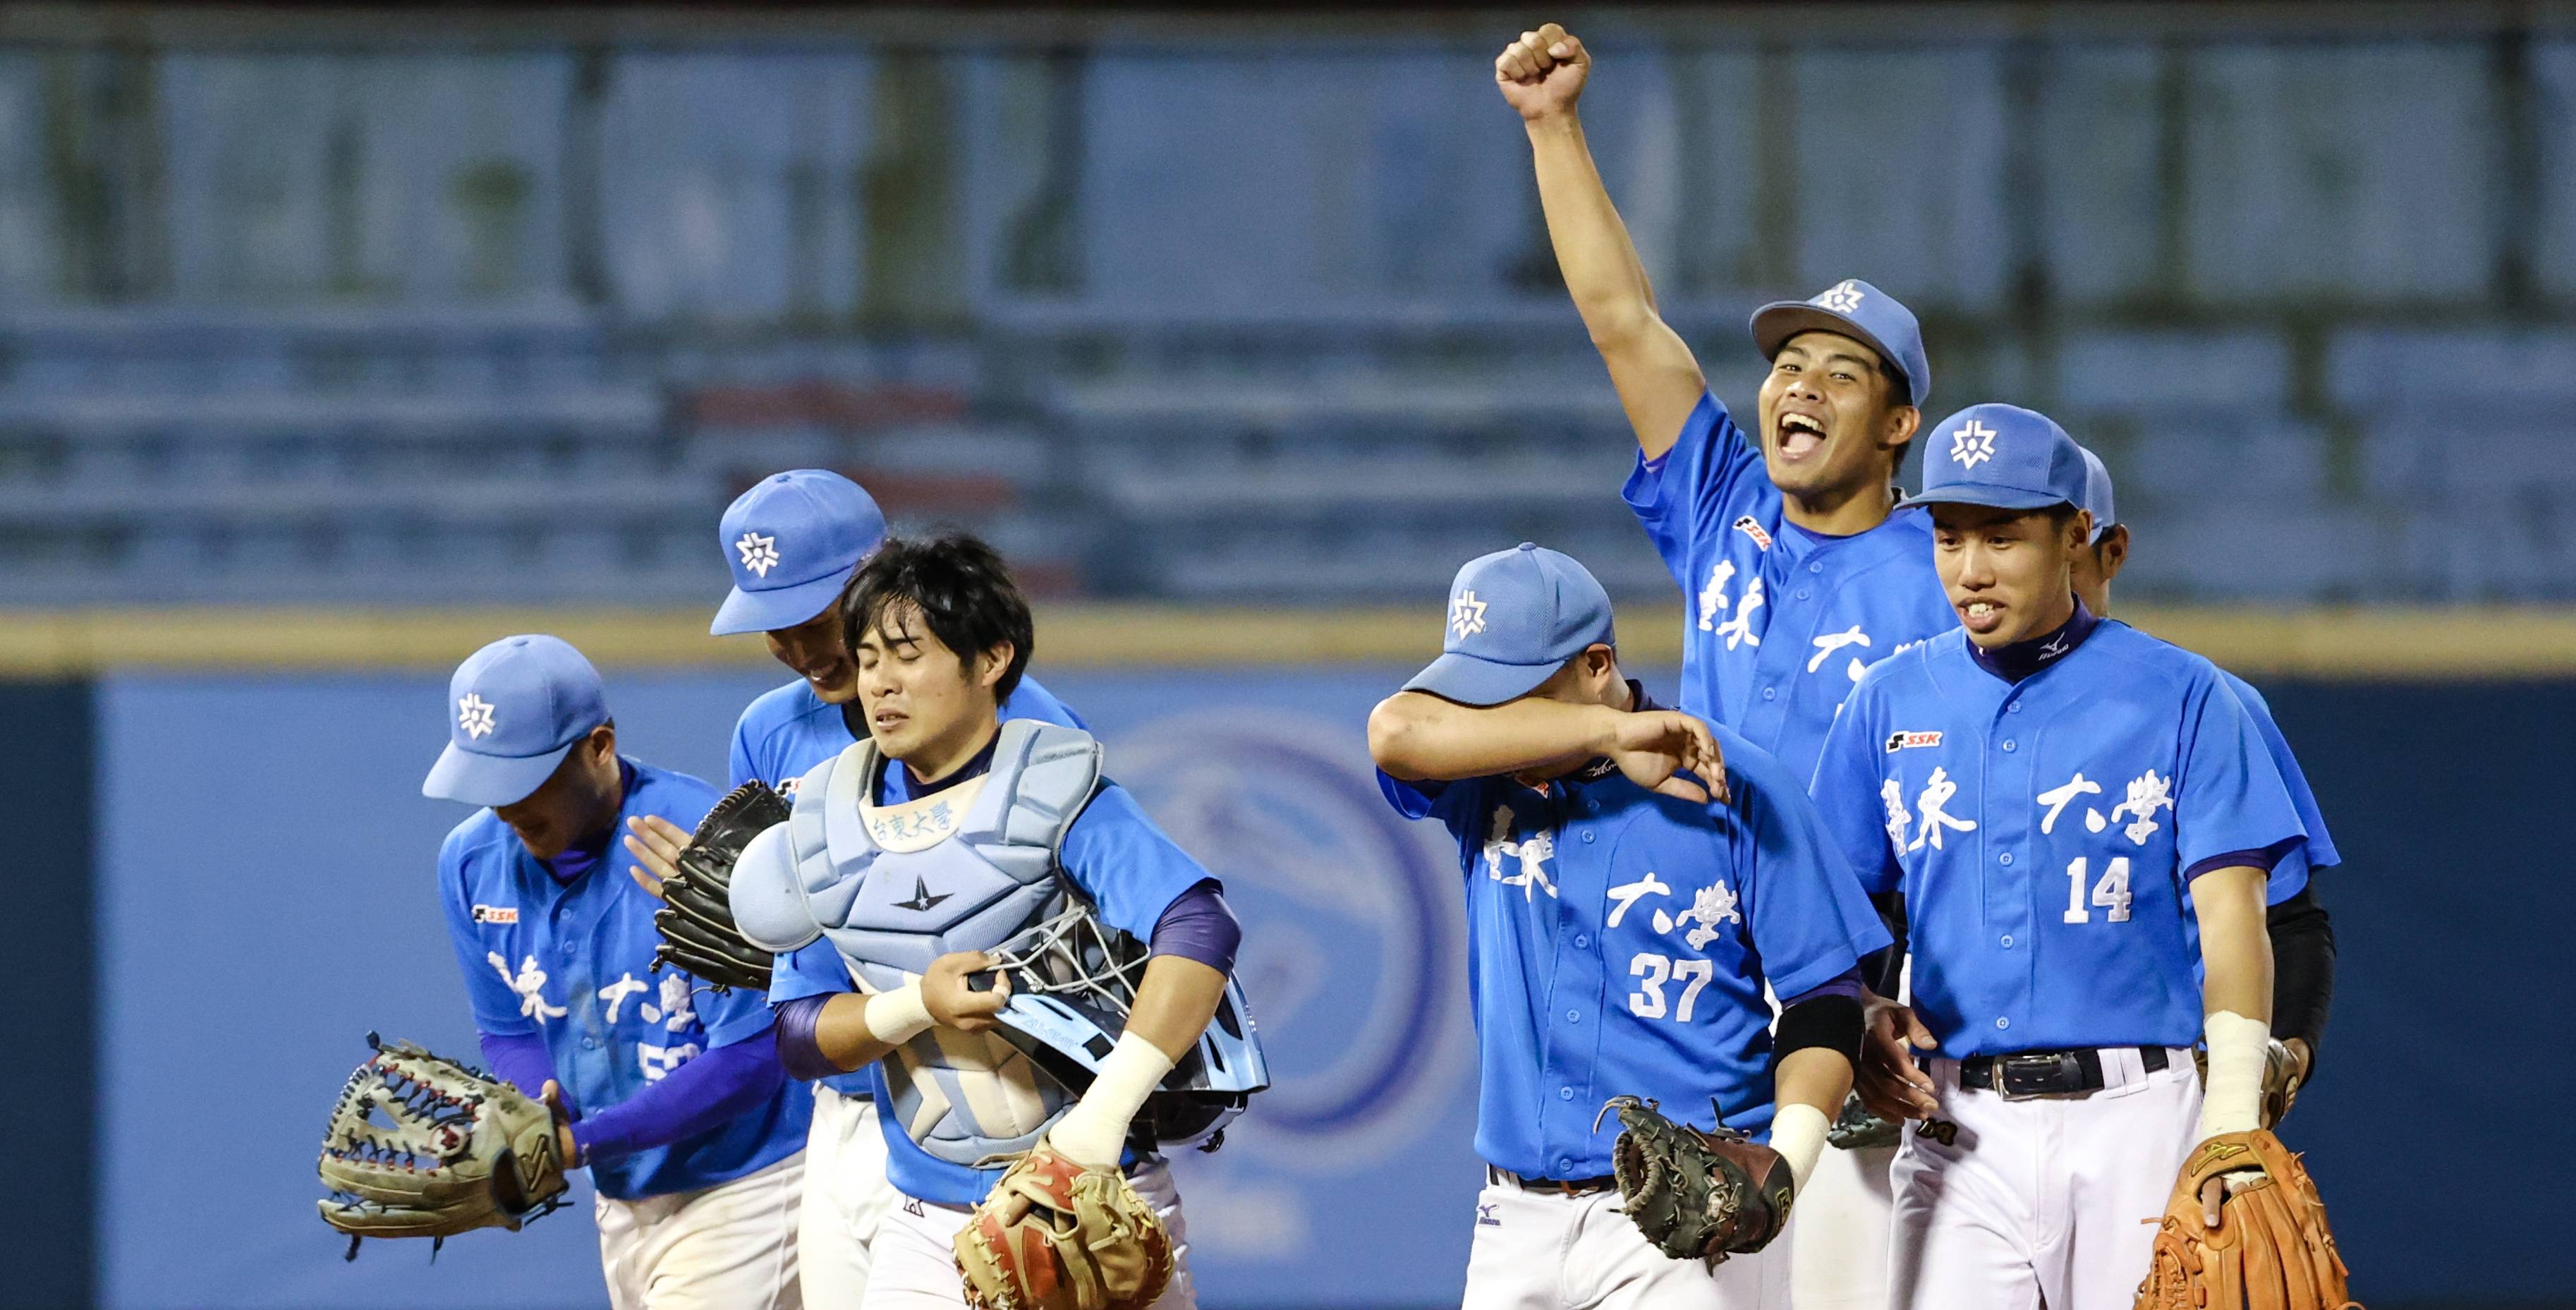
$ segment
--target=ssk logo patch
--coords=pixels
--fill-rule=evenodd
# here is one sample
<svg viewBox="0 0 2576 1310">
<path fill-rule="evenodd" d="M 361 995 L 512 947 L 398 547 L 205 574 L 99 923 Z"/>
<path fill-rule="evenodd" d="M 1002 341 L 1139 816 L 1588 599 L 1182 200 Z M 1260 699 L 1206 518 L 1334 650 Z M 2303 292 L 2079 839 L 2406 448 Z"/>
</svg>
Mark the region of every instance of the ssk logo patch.
<svg viewBox="0 0 2576 1310">
<path fill-rule="evenodd" d="M 1733 523 L 1733 529 L 1743 533 L 1761 549 L 1767 551 L 1773 544 L 1772 537 L 1753 516 L 1747 515 L 1741 517 Z"/>
<path fill-rule="evenodd" d="M 1891 734 L 1886 743 L 1885 751 L 1892 754 L 1907 748 L 1928 747 L 1937 747 L 1943 739 L 1943 733 L 1939 731 L 1898 731 Z"/>
<path fill-rule="evenodd" d="M 515 907 L 505 907 L 476 904 L 471 907 L 471 916 L 474 922 L 501 925 L 511 925 L 519 922 L 519 910 Z"/>
</svg>

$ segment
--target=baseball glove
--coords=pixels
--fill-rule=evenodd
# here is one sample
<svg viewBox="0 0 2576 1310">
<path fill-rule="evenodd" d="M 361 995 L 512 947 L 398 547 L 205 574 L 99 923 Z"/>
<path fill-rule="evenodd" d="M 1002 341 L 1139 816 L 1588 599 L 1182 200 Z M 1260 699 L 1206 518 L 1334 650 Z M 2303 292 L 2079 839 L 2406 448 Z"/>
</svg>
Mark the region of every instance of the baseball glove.
<svg viewBox="0 0 2576 1310">
<path fill-rule="evenodd" d="M 790 818 L 789 802 L 757 780 L 745 783 L 723 797 L 698 825 L 688 846 L 677 857 L 678 872 L 662 882 L 662 905 L 653 918 L 662 940 L 655 951 L 653 968 L 674 967 L 723 992 L 735 987 L 764 992 L 769 988 L 774 955 L 749 943 L 738 928 L 729 904 L 731 872 L 741 853 L 755 835 Z"/>
<path fill-rule="evenodd" d="M 2329 1230 L 2320 1197 L 2302 1162 L 2269 1131 L 2218 1135 L 2204 1142 L 2187 1157 L 2154 1239 L 2152 1264 L 2135 1302 L 2137 1310 L 2341 1310 L 2355 1305 L 2348 1297 L 2346 1269 Z M 2201 1193 L 2206 1180 L 2259 1167 L 2260 1175 L 2227 1191 L 2219 1228 L 2207 1228 Z"/>
<path fill-rule="evenodd" d="M 525 1221 L 560 1206 L 566 1187 L 553 1110 L 514 1087 L 406 1042 L 384 1043 L 372 1032 L 367 1039 L 377 1053 L 354 1071 L 332 1109 L 317 1168 L 331 1194 L 317 1203 L 322 1219 L 351 1238 L 350 1260 L 363 1238 L 428 1237 L 437 1240 L 487 1226 L 517 1230 Z"/>
<path fill-rule="evenodd" d="M 1117 1168 L 1075 1164 L 1043 1142 L 1012 1165 L 954 1238 L 953 1247 L 967 1305 L 975 1310 L 1142 1310 L 1161 1296 L 1173 1272 L 1174 1260 L 1169 1231 Z"/>
<path fill-rule="evenodd" d="M 1847 1102 L 1828 1131 L 1827 1142 L 1836 1149 L 1851 1150 L 1891 1148 L 1900 1143 L 1903 1125 L 1878 1115 L 1866 1108 L 1855 1093 Z"/>
<path fill-rule="evenodd" d="M 1620 1095 L 1605 1104 L 1602 1115 L 1616 1110 L 1624 1128 L 1613 1149 L 1614 1172 L 1625 1212 L 1649 1241 L 1669 1257 L 1705 1259 L 1712 1267 L 1732 1254 L 1758 1252 L 1782 1230 L 1790 1212 L 1794 1182 L 1787 1163 L 1777 1152 L 1721 1125 L 1712 1133 L 1664 1118 L 1655 1101 Z"/>
</svg>

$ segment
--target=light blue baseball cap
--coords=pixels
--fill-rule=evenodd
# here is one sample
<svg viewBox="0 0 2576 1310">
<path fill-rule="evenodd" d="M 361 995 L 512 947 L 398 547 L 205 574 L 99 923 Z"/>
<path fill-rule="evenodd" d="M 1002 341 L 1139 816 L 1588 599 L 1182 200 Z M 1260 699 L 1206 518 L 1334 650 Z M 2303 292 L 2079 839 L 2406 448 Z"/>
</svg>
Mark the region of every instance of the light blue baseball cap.
<svg viewBox="0 0 2576 1310">
<path fill-rule="evenodd" d="M 1805 331 L 1827 331 L 1849 336 L 1868 344 L 1901 375 L 1907 386 L 1907 402 L 1919 408 L 1927 402 L 1932 380 L 1917 318 L 1906 306 L 1863 280 L 1846 279 L 1806 300 L 1772 302 L 1756 310 L 1749 321 L 1754 341 L 1765 359 L 1772 359 L 1793 336 Z"/>
<path fill-rule="evenodd" d="M 549 778 L 574 745 L 609 718 L 601 682 L 592 664 L 568 643 L 548 635 L 521 635 L 504 638 L 479 650 L 459 666 L 451 680 L 448 703 L 450 741 L 422 785 L 423 795 L 481 806 L 505 806 L 525 799 Z"/>
<path fill-rule="evenodd" d="M 2035 510 L 2059 504 L 2085 506 L 2088 480 L 2084 452 L 2056 422 L 2032 410 L 2004 404 L 1984 404 L 1963 409 L 1929 430 L 1924 459 L 1924 487 L 1909 503 L 1963 503 L 2013 510 Z"/>
<path fill-rule="evenodd" d="M 2106 532 L 2118 522 L 2115 507 L 2112 483 L 2106 467 L 2098 456 L 2089 448 L 2078 446 L 2086 467 L 2086 490 L 2080 505 L 2093 517 L 2090 541 L 2098 542 Z"/>
<path fill-rule="evenodd" d="M 1512 700 L 1536 688 L 1572 658 L 1594 644 L 1616 645 L 1610 600 L 1599 582 L 1580 563 L 1565 555 L 1525 541 L 1515 548 L 1479 557 L 1460 569 L 1450 590 L 1441 656 L 1404 686 L 1466 705 L 1485 706 Z"/>
<path fill-rule="evenodd" d="M 775 474 L 746 491 L 727 507 L 718 532 L 735 585 L 710 625 L 713 636 L 770 631 L 804 625 L 832 605 L 860 564 L 880 547 L 887 533 L 885 518 L 875 501 L 854 481 L 825 469 L 801 469 Z"/>
</svg>

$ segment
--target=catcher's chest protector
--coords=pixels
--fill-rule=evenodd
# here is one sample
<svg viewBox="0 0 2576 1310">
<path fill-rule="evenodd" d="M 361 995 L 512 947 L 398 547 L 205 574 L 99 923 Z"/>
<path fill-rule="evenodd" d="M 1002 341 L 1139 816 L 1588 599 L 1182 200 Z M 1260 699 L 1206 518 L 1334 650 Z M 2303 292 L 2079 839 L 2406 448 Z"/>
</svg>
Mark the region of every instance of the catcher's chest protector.
<svg viewBox="0 0 2576 1310">
<path fill-rule="evenodd" d="M 940 955 L 996 947 L 1064 906 L 1068 887 L 1058 872 L 1058 845 L 1100 781 L 1101 747 L 1081 730 L 1015 719 L 1002 724 L 990 772 L 919 800 L 882 808 L 870 802 L 883 761 L 872 741 L 861 741 L 805 776 L 787 826 L 794 882 L 815 929 L 831 940 L 864 991 L 901 988 Z M 895 1051 L 889 1073 L 894 1113 L 913 1139 L 937 1159 L 967 1165 L 1030 1148 L 1073 1098 L 1065 1088 L 999 1035 L 934 1029 Z"/>
</svg>

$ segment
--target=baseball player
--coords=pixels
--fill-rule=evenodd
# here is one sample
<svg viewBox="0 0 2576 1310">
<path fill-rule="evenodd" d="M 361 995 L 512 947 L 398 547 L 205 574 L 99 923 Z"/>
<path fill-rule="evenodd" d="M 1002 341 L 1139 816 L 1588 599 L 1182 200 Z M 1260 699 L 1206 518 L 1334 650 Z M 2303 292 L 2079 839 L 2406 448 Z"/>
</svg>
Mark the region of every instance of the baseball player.
<svg viewBox="0 0 2576 1310">
<path fill-rule="evenodd" d="M 838 601 L 850 578 L 886 537 L 885 517 L 865 490 L 839 474 L 816 468 L 773 474 L 732 502 L 720 522 L 719 543 L 735 583 L 710 626 L 715 636 L 762 632 L 774 657 L 800 676 L 756 699 L 739 718 L 729 752 L 728 788 L 757 780 L 791 797 L 802 774 L 868 735 L 860 715 L 858 669 L 839 629 Z M 885 1179 L 884 1151 L 866 1074 L 835 1074 L 816 1083 L 799 1243 L 805 1289 L 816 1305 L 856 1306 L 867 1284 L 870 1238 L 898 1198 Z M 777 961 L 771 995 L 774 1003 L 847 988 L 847 974 L 829 946 L 819 943 Z M 624 844 L 638 862 L 631 873 L 650 888 L 671 875 L 690 833 L 646 815 L 632 822 Z M 1082 727 L 1082 722 L 1033 679 L 1022 679 L 1002 707 L 1002 715 Z"/>
<path fill-rule="evenodd" d="M 2273 987 L 2264 913 L 2267 874 L 2307 837 L 2261 734 L 2209 661 L 2092 614 L 2073 594 L 2073 560 L 2092 540 L 2083 454 L 2057 424 L 2027 409 L 1980 404 L 1933 428 L 1923 500 L 1935 521 L 1934 555 L 1961 628 L 1869 669 L 1829 733 L 1812 789 L 1825 823 L 1872 891 L 1903 891 L 1912 956 L 1911 1007 L 1876 1006 L 1872 1024 L 1911 1035 L 1933 1057 L 1912 1086 L 1928 1095 L 1928 1117 L 1908 1130 L 1896 1159 L 1891 1305 L 2083 1310 L 2131 1305 L 2177 1168 L 2198 1142 L 2256 1127 Z M 2194 1041 L 2208 1044 L 2207 1096 L 2190 1064 Z"/>
<path fill-rule="evenodd" d="M 2261 734 L 2294 802 L 2307 837 L 2303 846 L 2286 854 L 2270 872 L 2267 925 L 2274 956 L 2273 1049 L 2265 1071 L 2264 1119 L 2267 1128 L 2285 1114 L 2312 1072 L 2331 1002 L 2335 952 L 2331 921 L 2308 879 L 2311 870 L 2337 866 L 2341 860 L 2324 823 L 2315 796 L 2261 693 L 2223 668 L 2219 672 Z M 2097 617 L 2110 617 L 2109 587 L 2126 562 L 2132 534 L 2116 515 L 2112 480 L 2095 452 L 2083 448 L 2087 474 L 2084 507 L 2093 519 L 2092 542 L 2073 559 L 2073 585 L 2077 596 Z"/>
<path fill-rule="evenodd" d="M 761 997 L 697 990 L 686 973 L 653 973 L 655 901 L 606 865 L 619 820 L 651 815 L 691 829 L 717 798 L 706 782 L 622 757 L 597 673 L 574 648 L 553 636 L 509 636 L 474 653 L 451 678 L 448 745 L 423 783 L 423 794 L 483 807 L 449 833 L 439 853 L 442 902 L 487 1059 L 496 1074 L 561 1109 L 562 1158 L 592 1170 L 605 1282 L 617 1310 L 801 1306 L 796 1238 L 811 1095 L 781 1070 L 773 1020 Z"/>
<path fill-rule="evenodd" d="M 1482 1053 L 1477 1149 L 1489 1165 L 1476 1220 L 1465 1302 L 1470 1307 L 1776 1306 L 1788 1303 L 1787 1253 L 1776 1249 L 1709 1265 L 1666 1257 L 1617 1215 L 1610 1134 L 1594 1127 L 1606 1097 L 1653 1097 L 1667 1115 L 1767 1136 L 1803 1187 L 1850 1085 L 1860 958 L 1889 940 L 1790 770 L 1731 730 L 1654 706 L 1617 665 L 1611 605 L 1597 581 L 1572 558 L 1528 544 L 1469 562 L 1452 584 L 1441 657 L 1371 713 L 1368 736 L 1388 801 L 1409 818 L 1437 818 L 1458 841 L 1470 926 L 1470 992 Z M 1765 986 L 1786 1002 L 1775 1039 Z"/>
<path fill-rule="evenodd" d="M 1097 774 L 1098 746 L 1082 729 L 999 716 L 1020 686 L 1034 637 L 1029 611 L 998 556 L 972 537 L 886 541 L 851 580 L 841 609 L 868 736 L 802 776 L 791 820 L 754 838 L 733 870 L 733 908 L 747 937 L 761 943 L 820 940 L 840 971 L 823 989 L 779 1001 L 780 1055 L 798 1078 L 864 1070 L 879 1106 L 888 1177 L 903 1199 L 875 1236 L 864 1307 L 961 1306 L 962 1282 L 952 1243 L 1002 1171 L 978 1166 L 1040 1145 L 1084 1166 L 1119 1166 L 1171 1235 L 1176 1268 L 1158 1306 L 1194 1305 L 1178 1196 L 1154 1141 L 1134 1121 L 1139 1106 L 1194 1047 L 1225 994 L 1240 933 L 1214 879 L 1159 831 L 1125 790 Z M 1032 926 L 1035 900 L 1053 893 L 1057 873 L 1078 889 L 1099 921 L 1152 946 L 1129 1018 L 1078 1099 L 993 1034 L 1012 993 L 1008 977 L 980 992 L 967 979 L 995 963 L 986 952 Z"/>
<path fill-rule="evenodd" d="M 1623 492 L 1686 598 L 1680 708 L 1731 726 L 1803 779 L 1811 775 L 1828 725 L 1868 664 L 1956 626 L 1932 567 L 1928 517 L 1900 504 L 1892 484 L 1916 434 L 1932 378 L 1916 317 L 1903 305 L 1863 280 L 1845 279 L 1808 300 L 1766 304 L 1751 317 L 1752 341 L 1769 362 L 1749 434 L 1713 395 L 1688 345 L 1659 315 L 1643 265 L 1593 163 L 1576 108 L 1594 65 L 1582 41 L 1551 23 L 1512 42 L 1495 62 L 1500 92 L 1525 120 L 1546 221 L 1564 280 L 1616 387 L 1641 451 Z M 1892 1145 L 1833 1152 L 1819 1168 L 1798 1235 L 1797 1299 L 1808 1310 L 1875 1310 L 1882 1305 Z M 1880 994 L 1899 995 L 1902 957 L 1892 950 L 1865 962 L 1864 975 Z M 1890 902 L 1880 909 L 1895 924 L 1902 912 Z"/>
</svg>

